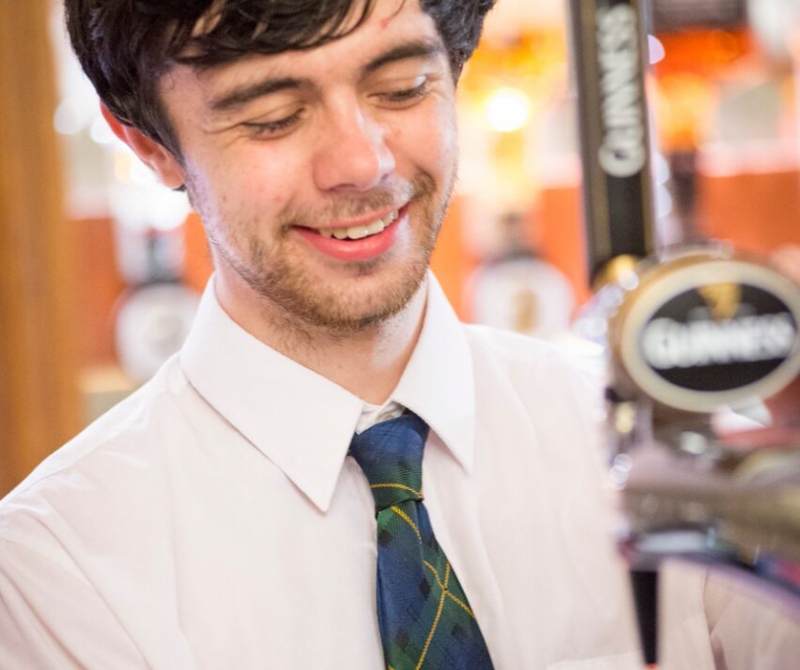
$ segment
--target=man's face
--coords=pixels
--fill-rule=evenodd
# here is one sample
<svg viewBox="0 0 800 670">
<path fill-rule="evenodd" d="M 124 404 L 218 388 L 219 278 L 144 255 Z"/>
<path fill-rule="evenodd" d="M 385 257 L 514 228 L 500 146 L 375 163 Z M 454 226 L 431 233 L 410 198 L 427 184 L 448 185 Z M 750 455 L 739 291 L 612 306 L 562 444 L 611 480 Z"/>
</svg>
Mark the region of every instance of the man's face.
<svg viewBox="0 0 800 670">
<path fill-rule="evenodd" d="M 182 166 L 191 200 L 205 222 L 220 279 L 237 290 L 240 299 L 299 322 L 347 332 L 381 322 L 401 310 L 420 287 L 452 188 L 457 154 L 453 82 L 447 56 L 432 19 L 420 9 L 417 0 L 378 0 L 370 18 L 352 34 L 314 49 L 268 56 L 256 55 L 202 73 L 178 65 L 161 81 L 161 94 L 182 148 Z"/>
</svg>

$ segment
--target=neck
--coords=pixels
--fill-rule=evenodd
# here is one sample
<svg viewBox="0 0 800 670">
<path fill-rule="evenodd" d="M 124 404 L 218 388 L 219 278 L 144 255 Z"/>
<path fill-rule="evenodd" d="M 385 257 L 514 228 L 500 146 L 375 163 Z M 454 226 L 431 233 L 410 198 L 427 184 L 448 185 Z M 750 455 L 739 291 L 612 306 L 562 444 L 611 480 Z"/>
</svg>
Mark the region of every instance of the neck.
<svg viewBox="0 0 800 670">
<path fill-rule="evenodd" d="M 267 301 L 255 296 L 249 288 L 243 293 L 241 285 L 235 290 L 217 274 L 215 287 L 217 298 L 223 308 L 236 323 L 262 342 L 303 366 L 316 372 L 367 402 L 380 405 L 387 400 L 399 381 L 418 340 L 422 325 L 426 300 L 426 281 L 399 313 L 384 322 L 356 332 L 340 332 L 306 323 L 299 323 Z"/>
</svg>

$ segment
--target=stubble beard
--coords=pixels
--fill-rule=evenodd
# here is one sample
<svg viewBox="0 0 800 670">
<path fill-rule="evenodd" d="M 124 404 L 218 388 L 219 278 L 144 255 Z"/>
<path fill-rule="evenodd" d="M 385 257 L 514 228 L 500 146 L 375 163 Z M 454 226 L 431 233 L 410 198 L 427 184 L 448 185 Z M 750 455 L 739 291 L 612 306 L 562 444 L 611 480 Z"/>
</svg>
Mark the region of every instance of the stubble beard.
<svg viewBox="0 0 800 670">
<path fill-rule="evenodd" d="M 311 338 L 314 332 L 323 332 L 335 338 L 368 331 L 387 322 L 402 311 L 419 290 L 425 278 L 435 244 L 452 193 L 454 176 L 450 175 L 439 190 L 432 175 L 420 172 L 400 194 L 388 190 L 374 193 L 359 199 L 359 203 L 341 202 L 333 206 L 320 218 L 301 211 L 286 212 L 282 218 L 275 243 L 265 242 L 258 220 L 234 229 L 233 244 L 226 244 L 214 230 L 208 230 L 209 240 L 221 258 L 247 285 L 263 306 L 265 315 L 273 320 L 278 319 L 298 335 L 305 333 Z M 292 228 L 303 223 L 357 217 L 366 212 L 398 206 L 398 196 L 412 199 L 411 247 L 401 263 L 394 262 L 389 274 L 391 281 L 369 283 L 373 291 L 338 291 L 337 285 L 329 286 L 321 279 L 315 278 L 304 263 L 296 262 L 283 248 L 283 243 L 291 233 Z M 348 264 L 354 284 L 373 276 L 380 278 L 386 259 L 381 257 L 368 261 Z"/>
</svg>

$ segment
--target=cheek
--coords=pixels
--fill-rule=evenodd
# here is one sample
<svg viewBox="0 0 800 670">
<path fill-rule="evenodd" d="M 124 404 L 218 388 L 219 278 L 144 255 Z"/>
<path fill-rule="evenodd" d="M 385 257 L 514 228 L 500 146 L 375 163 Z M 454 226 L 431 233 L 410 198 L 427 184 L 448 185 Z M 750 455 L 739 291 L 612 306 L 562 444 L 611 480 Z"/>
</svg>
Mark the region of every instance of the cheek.
<svg viewBox="0 0 800 670">
<path fill-rule="evenodd" d="M 256 210 L 267 215 L 276 213 L 287 207 L 302 182 L 298 178 L 298 160 L 282 156 L 274 156 L 265 151 L 259 152 L 257 144 L 252 151 L 244 152 L 228 166 L 229 198 L 238 203 L 240 207 Z"/>
<path fill-rule="evenodd" d="M 433 175 L 448 174 L 457 159 L 457 134 L 454 116 L 449 105 L 441 102 L 432 113 L 420 114 L 414 123 L 407 123 L 398 129 L 399 142 L 403 149 L 404 156 L 409 159 L 415 167 Z"/>
</svg>

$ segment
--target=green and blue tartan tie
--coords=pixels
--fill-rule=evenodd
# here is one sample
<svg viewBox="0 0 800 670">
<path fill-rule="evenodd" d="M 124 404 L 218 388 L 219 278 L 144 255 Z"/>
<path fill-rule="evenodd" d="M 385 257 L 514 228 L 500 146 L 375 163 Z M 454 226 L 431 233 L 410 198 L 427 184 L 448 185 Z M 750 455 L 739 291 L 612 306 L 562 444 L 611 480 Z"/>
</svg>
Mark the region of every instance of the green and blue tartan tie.
<svg viewBox="0 0 800 670">
<path fill-rule="evenodd" d="M 486 645 L 466 596 L 457 579 L 449 562 L 434 536 L 422 495 L 422 455 L 429 428 L 423 420 L 410 412 L 400 417 L 377 424 L 352 439 L 350 451 L 369 481 L 376 505 L 378 553 L 377 566 L 377 611 L 385 659 L 388 670 L 491 670 L 493 666 Z"/>
</svg>

